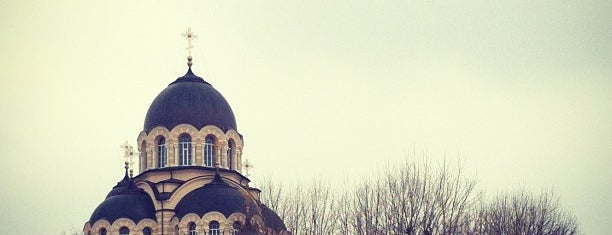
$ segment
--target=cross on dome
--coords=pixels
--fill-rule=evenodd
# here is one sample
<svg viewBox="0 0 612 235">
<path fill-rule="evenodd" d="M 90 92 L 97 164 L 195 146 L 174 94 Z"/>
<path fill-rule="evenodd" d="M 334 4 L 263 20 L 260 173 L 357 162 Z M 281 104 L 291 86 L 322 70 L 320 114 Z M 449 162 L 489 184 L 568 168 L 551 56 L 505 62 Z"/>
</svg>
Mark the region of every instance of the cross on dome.
<svg viewBox="0 0 612 235">
<path fill-rule="evenodd" d="M 252 169 L 254 167 L 252 163 L 249 163 L 251 162 L 247 159 L 246 158 L 244 166 L 246 173 L 245 175 L 248 177 L 250 176 L 250 169 Z"/>
<path fill-rule="evenodd" d="M 133 146 L 131 146 L 126 140 L 125 143 L 120 146 L 123 150 L 124 151 L 125 165 L 126 170 L 129 169 L 130 169 L 130 178 L 133 174 L 134 157 L 136 156 Z"/>
<path fill-rule="evenodd" d="M 192 32 L 190 27 L 188 27 L 188 30 L 184 33 L 182 33 L 182 36 L 187 39 L 188 45 L 186 49 L 188 52 L 189 57 L 191 57 L 191 49 L 193 49 L 193 40 L 197 38 L 197 35 L 194 34 L 194 32 Z"/>
</svg>

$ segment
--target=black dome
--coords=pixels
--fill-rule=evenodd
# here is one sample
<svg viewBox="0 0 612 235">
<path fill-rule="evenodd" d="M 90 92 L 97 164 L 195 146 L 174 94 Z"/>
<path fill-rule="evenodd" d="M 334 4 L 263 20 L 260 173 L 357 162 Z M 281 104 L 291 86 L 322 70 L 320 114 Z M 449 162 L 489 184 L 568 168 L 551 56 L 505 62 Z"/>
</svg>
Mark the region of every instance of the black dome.
<svg viewBox="0 0 612 235">
<path fill-rule="evenodd" d="M 266 226 L 267 227 L 271 228 L 276 231 L 278 231 L 287 230 L 285 225 L 282 219 L 272 210 L 266 206 L 262 204 L 261 207 L 262 211 L 261 211 L 264 222 Z"/>
<path fill-rule="evenodd" d="M 232 129 L 237 131 L 237 127 L 234 115 L 232 110 L 228 103 L 222 95 L 208 83 L 193 73 L 190 68 L 186 74 L 173 82 L 157 96 L 150 106 L 145 119 L 144 127 L 144 131 L 148 133 L 153 128 L 159 126 L 163 126 L 170 130 L 176 126 L 183 123 L 192 125 L 199 129 L 207 125 L 213 125 L 218 127 L 225 132 Z"/>
<path fill-rule="evenodd" d="M 216 211 L 221 213 L 227 217 L 236 212 L 246 214 L 246 207 L 249 206 L 249 215 L 258 212 L 258 205 L 253 199 L 243 194 L 237 189 L 222 181 L 219 175 L 217 174 L 212 182 L 185 195 L 183 199 L 179 202 L 175 208 L 176 215 L 180 218 L 189 213 L 194 213 L 200 216 L 212 211 Z"/>
<path fill-rule="evenodd" d="M 155 220 L 155 209 L 152 201 L 149 195 L 141 189 L 137 187 L 132 180 L 128 177 L 126 172 L 124 179 L 117 184 L 109 193 L 106 198 L 95 210 L 91 216 L 89 222 L 92 224 L 101 219 L 105 219 L 111 223 L 120 218 L 127 218 L 137 223 L 143 219 L 149 218 Z"/>
</svg>

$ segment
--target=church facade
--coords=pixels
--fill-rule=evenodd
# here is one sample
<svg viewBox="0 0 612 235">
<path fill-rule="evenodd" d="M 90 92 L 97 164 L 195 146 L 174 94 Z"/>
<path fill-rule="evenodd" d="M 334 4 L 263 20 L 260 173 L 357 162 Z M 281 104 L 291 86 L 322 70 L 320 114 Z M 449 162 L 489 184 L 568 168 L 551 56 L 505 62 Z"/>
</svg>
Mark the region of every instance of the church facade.
<svg viewBox="0 0 612 235">
<path fill-rule="evenodd" d="M 250 181 L 243 173 L 243 137 L 238 131 L 233 111 L 223 96 L 207 82 L 193 73 L 191 69 L 192 63 L 191 55 L 188 59 L 188 72 L 168 85 L 154 100 L 150 106 L 145 119 L 143 131 L 139 133 L 137 140 L 139 173 L 134 176 L 128 173 L 128 166 L 126 161 L 125 177 L 107 194 L 105 199 L 94 211 L 82 230 L 87 235 L 192 235 L 289 234 L 281 218 L 259 200 L 260 190 L 249 186 Z"/>
</svg>

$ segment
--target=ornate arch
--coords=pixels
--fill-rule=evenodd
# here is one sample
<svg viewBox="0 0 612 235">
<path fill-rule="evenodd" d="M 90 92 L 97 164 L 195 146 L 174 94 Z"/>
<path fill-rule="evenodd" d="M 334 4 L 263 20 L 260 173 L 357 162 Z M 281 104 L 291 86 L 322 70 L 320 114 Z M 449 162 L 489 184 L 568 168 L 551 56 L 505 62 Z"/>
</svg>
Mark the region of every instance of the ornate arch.
<svg viewBox="0 0 612 235">
<path fill-rule="evenodd" d="M 157 168 L 158 164 L 158 152 L 157 147 L 158 141 L 162 136 L 165 140 L 166 144 L 166 151 L 167 157 L 166 155 L 167 162 L 166 166 L 169 166 L 170 161 L 170 157 L 172 153 L 172 149 L 168 147 L 170 146 L 170 133 L 168 129 L 162 126 L 157 126 L 151 130 L 146 138 L 146 146 L 148 146 L 149 150 L 148 152 L 151 159 L 151 165 L 150 163 L 151 168 Z"/>
<path fill-rule="evenodd" d="M 193 222 L 196 226 L 196 231 L 202 231 L 201 223 L 202 219 L 198 215 L 193 213 L 189 213 L 181 218 L 178 224 L 180 234 L 188 234 L 189 232 L 189 224 Z"/>
<path fill-rule="evenodd" d="M 217 141 L 222 142 L 220 141 L 224 142 L 227 140 L 227 136 L 225 134 L 219 127 L 212 125 L 206 125 L 208 126 L 204 126 L 200 131 L 200 135 L 202 138 L 208 135 L 214 135 L 217 139 Z"/>
<path fill-rule="evenodd" d="M 83 234 L 88 234 L 86 233 L 91 232 L 91 224 L 88 222 L 87 221 L 84 225 L 83 230 L 82 228 Z"/>
<path fill-rule="evenodd" d="M 140 143 L 143 141 L 147 141 L 147 137 L 148 137 L 147 133 L 145 131 L 141 131 L 138 136 L 137 138 L 137 142 Z M 140 148 L 139 151 L 142 151 Z"/>
<path fill-rule="evenodd" d="M 243 227 L 246 223 L 246 218 L 245 214 L 237 212 L 234 213 L 232 213 L 229 217 L 228 215 L 225 225 L 229 228 L 233 228 L 233 223 L 236 222 L 240 222 L 242 225 Z"/>
<path fill-rule="evenodd" d="M 164 136 L 168 141 L 170 137 L 170 131 L 165 127 L 161 126 L 157 126 L 150 131 L 146 139 L 147 139 L 147 142 L 154 143 L 159 135 Z"/>
<path fill-rule="evenodd" d="M 92 225 L 90 230 L 93 234 L 97 234 L 98 232 L 101 228 L 105 228 L 108 231 L 110 231 L 111 226 L 110 222 L 104 219 L 101 219 L 97 221 Z"/>
<path fill-rule="evenodd" d="M 213 167 L 217 166 L 221 166 L 222 162 L 221 162 L 225 156 L 224 152 L 226 147 L 227 137 L 221 129 L 216 126 L 212 125 L 207 125 L 200 130 L 200 134 L 204 140 L 201 143 L 202 146 L 205 142 L 206 137 L 210 135 L 214 137 L 215 140 L 214 145 L 214 157 L 215 157 L 214 161 L 215 165 Z"/>
<path fill-rule="evenodd" d="M 243 145 L 243 141 L 239 133 L 234 130 L 228 130 L 225 135 L 226 135 L 228 139 L 234 139 L 235 143 L 237 147 L 242 147 Z"/>
<path fill-rule="evenodd" d="M 181 165 L 179 159 L 181 156 L 179 144 L 179 140 L 180 136 L 184 134 L 188 135 L 191 140 L 191 145 L 189 151 L 191 154 L 191 165 L 197 164 L 196 157 L 196 146 L 198 146 L 199 141 L 198 141 L 200 133 L 198 129 L 196 129 L 193 125 L 187 124 L 180 124 L 172 129 L 169 134 L 171 140 L 170 142 L 173 147 L 174 152 L 173 156 L 169 156 L 173 159 L 172 165 L 177 166 Z"/>
<path fill-rule="evenodd" d="M 226 223 L 227 225 L 227 220 L 225 216 L 219 212 L 215 211 L 214 211 L 206 213 L 202 217 L 202 227 L 204 231 L 208 231 L 210 223 L 214 221 L 218 222 L 219 226 L 219 231 L 225 231 L 227 228 Z M 205 233 L 208 234 L 208 232 Z"/>
<path fill-rule="evenodd" d="M 199 131 L 199 130 L 192 125 L 190 124 L 180 124 L 175 127 L 170 131 L 169 135 L 173 141 L 177 141 L 180 134 L 186 133 L 190 135 L 192 138 L 192 142 L 195 137 L 199 137 L 200 132 Z"/>
<path fill-rule="evenodd" d="M 136 223 L 130 219 L 126 218 L 120 218 L 116 220 L 115 220 L 109 230 L 108 230 L 110 234 L 119 234 L 119 229 L 123 227 L 127 227 L 130 231 L 131 234 L 134 231 L 136 231 Z"/>
<path fill-rule="evenodd" d="M 233 158 L 234 164 L 234 170 L 241 172 L 242 162 L 242 150 L 244 145 L 243 140 L 239 133 L 234 130 L 230 130 L 226 133 L 228 140 L 231 139 L 235 140 L 234 141 L 235 147 L 234 160 Z"/>
<path fill-rule="evenodd" d="M 137 235 L 141 234 L 145 227 L 149 227 L 152 231 L 154 235 L 155 234 L 157 233 L 153 231 L 157 231 L 158 229 L 157 221 L 150 219 L 144 219 L 140 221 L 139 221 L 136 226 L 135 229 L 134 234 Z"/>
<path fill-rule="evenodd" d="M 204 226 L 208 226 L 208 224 L 212 221 L 216 221 L 220 223 L 221 225 L 225 223 L 226 219 L 226 217 L 221 213 L 216 211 L 212 211 L 207 213 L 202 216 L 202 225 Z"/>
</svg>

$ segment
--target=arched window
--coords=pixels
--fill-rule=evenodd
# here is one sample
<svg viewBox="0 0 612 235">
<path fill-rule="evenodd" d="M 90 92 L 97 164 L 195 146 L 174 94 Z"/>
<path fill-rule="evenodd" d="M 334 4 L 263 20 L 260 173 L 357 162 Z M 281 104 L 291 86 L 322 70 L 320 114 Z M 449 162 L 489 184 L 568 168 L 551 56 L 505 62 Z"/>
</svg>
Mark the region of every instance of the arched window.
<svg viewBox="0 0 612 235">
<path fill-rule="evenodd" d="M 215 221 L 211 221 L 209 224 L 209 235 L 220 235 L 219 230 L 219 226 L 220 226 L 219 222 Z"/>
<path fill-rule="evenodd" d="M 203 150 L 204 158 L 204 166 L 213 167 L 215 166 L 215 147 L 214 149 L 215 143 L 215 138 L 213 135 L 209 135 L 205 137 L 205 142 L 203 147 L 204 151 Z"/>
<path fill-rule="evenodd" d="M 235 221 L 237 222 L 234 222 L 232 226 L 232 230 L 231 235 L 238 235 L 238 233 L 242 227 L 241 223 L 239 221 Z"/>
<path fill-rule="evenodd" d="M 180 157 L 179 158 L 179 165 L 191 165 L 192 163 L 192 147 L 191 139 L 190 135 L 184 133 L 179 136 L 179 153 Z"/>
<path fill-rule="evenodd" d="M 232 161 L 234 154 L 235 150 L 234 149 L 234 143 L 233 139 L 231 139 L 228 141 L 227 158 L 227 165 L 228 169 L 233 169 Z"/>
<path fill-rule="evenodd" d="M 99 231 L 99 235 L 106 235 L 107 234 L 107 230 L 105 228 L 101 228 Z"/>
<path fill-rule="evenodd" d="M 143 235 L 151 235 L 152 233 L 151 228 L 147 227 L 146 226 L 143 230 Z"/>
<path fill-rule="evenodd" d="M 146 143 L 144 140 L 141 145 L 140 158 L 140 172 L 141 172 L 147 169 L 147 158 Z"/>
<path fill-rule="evenodd" d="M 119 231 L 120 233 L 118 234 L 123 235 L 129 235 L 130 231 L 127 227 L 121 227 Z"/>
<path fill-rule="evenodd" d="M 189 225 L 189 235 L 197 235 L 196 224 L 194 222 L 190 222 Z"/>
<path fill-rule="evenodd" d="M 158 166 L 159 168 L 166 167 L 167 165 L 167 147 L 166 142 L 164 137 L 160 137 L 158 141 L 157 149 L 158 151 Z"/>
</svg>

